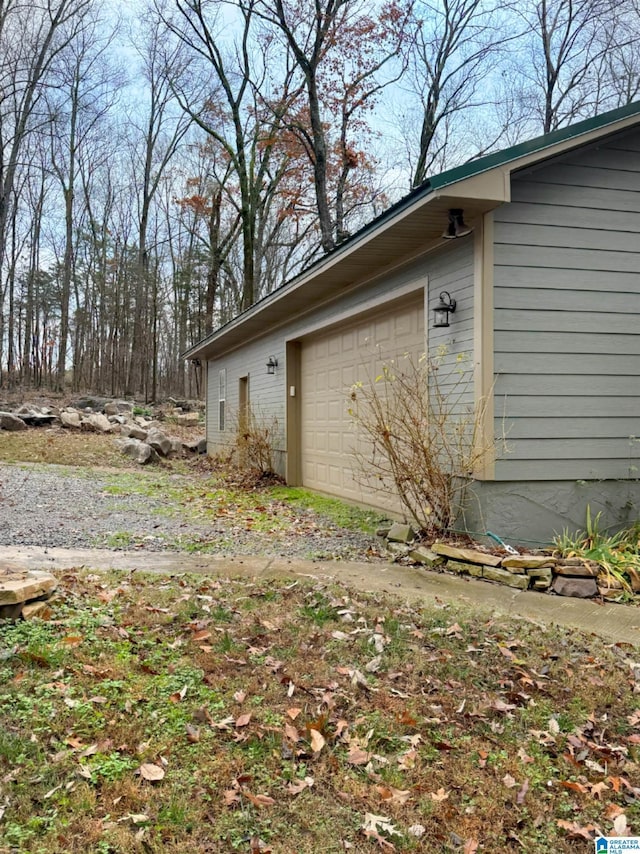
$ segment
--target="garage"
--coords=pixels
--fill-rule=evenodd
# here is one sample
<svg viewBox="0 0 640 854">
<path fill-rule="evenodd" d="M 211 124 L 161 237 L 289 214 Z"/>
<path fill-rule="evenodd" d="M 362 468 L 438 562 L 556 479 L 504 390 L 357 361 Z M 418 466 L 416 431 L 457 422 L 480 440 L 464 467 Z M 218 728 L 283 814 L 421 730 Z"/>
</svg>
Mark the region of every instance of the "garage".
<svg viewBox="0 0 640 854">
<path fill-rule="evenodd" d="M 353 453 L 357 439 L 347 410 L 350 390 L 355 382 L 374 378 L 380 371 L 381 358 L 388 360 L 409 352 L 417 356 L 425 350 L 423 294 L 413 294 L 410 300 L 392 304 L 353 319 L 329 330 L 303 339 L 301 351 L 301 442 L 302 482 L 304 486 L 359 502 L 365 501 L 389 509 L 394 503 L 375 495 L 358 483 L 354 471 Z"/>
</svg>

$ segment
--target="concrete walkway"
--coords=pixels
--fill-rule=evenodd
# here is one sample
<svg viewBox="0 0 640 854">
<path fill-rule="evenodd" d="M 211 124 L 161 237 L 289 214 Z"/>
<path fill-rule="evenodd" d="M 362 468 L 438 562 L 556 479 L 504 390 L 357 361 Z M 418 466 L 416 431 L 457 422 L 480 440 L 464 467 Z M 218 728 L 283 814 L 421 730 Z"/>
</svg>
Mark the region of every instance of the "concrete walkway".
<svg viewBox="0 0 640 854">
<path fill-rule="evenodd" d="M 393 564 L 292 560 L 263 557 L 223 557 L 169 553 L 119 552 L 95 549 L 73 549 L 26 547 L 0 547 L 0 566 L 35 569 L 61 570 L 84 566 L 99 570 L 110 569 L 174 574 L 199 573 L 221 577 L 247 577 L 289 579 L 298 577 L 338 581 L 362 591 L 374 593 L 391 593 L 414 604 L 452 603 L 472 608 L 483 614 L 501 615 L 532 620 L 547 625 L 556 625 L 598 635 L 611 642 L 630 643 L 640 648 L 640 607 L 560 597 L 528 591 L 520 591 L 497 584 L 411 567 Z"/>
</svg>

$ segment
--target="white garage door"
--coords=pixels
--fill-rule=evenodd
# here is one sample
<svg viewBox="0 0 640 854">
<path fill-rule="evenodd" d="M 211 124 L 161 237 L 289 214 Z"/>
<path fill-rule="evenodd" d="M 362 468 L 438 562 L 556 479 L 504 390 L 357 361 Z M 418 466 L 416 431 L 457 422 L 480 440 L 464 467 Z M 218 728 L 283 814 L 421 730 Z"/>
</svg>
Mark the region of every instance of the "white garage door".
<svg viewBox="0 0 640 854">
<path fill-rule="evenodd" d="M 380 371 L 381 358 L 388 360 L 408 352 L 417 356 L 424 351 L 424 313 L 423 300 L 421 296 L 408 303 L 386 308 L 383 312 L 367 315 L 303 341 L 301 353 L 301 453 L 303 485 L 334 495 L 385 508 L 392 508 L 397 503 L 387 496 L 375 495 L 359 482 L 354 470 L 355 433 L 348 412 L 349 392 L 355 382 L 374 378 Z"/>
</svg>

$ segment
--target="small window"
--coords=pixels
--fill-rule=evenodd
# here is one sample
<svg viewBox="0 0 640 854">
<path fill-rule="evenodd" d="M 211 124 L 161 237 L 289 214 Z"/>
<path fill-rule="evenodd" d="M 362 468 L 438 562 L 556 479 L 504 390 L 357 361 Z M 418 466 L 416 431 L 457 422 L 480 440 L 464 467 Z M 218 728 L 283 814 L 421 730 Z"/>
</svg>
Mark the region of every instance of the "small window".
<svg viewBox="0 0 640 854">
<path fill-rule="evenodd" d="M 226 369 L 219 370 L 219 419 L 218 428 L 221 433 L 225 430 L 225 414 L 226 392 Z"/>
</svg>

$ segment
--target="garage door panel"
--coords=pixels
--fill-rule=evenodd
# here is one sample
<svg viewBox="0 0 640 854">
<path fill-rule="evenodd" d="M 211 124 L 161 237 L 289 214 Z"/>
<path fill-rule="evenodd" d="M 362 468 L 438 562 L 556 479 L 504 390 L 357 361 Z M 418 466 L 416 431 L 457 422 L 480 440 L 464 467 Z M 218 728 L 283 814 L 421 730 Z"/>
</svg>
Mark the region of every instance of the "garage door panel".
<svg viewBox="0 0 640 854">
<path fill-rule="evenodd" d="M 395 358 L 409 351 L 418 357 L 424 350 L 424 322 L 423 301 L 421 297 L 400 306 L 390 306 L 386 311 L 356 319 L 349 323 L 303 341 L 301 351 L 301 376 L 302 414 L 301 437 L 302 479 L 305 486 L 354 500 L 390 508 L 397 505 L 397 499 L 374 496 L 370 488 L 363 487 L 355 470 L 354 453 L 358 439 L 347 411 L 351 388 L 357 381 L 368 382 L 380 373 L 382 361 Z"/>
</svg>

